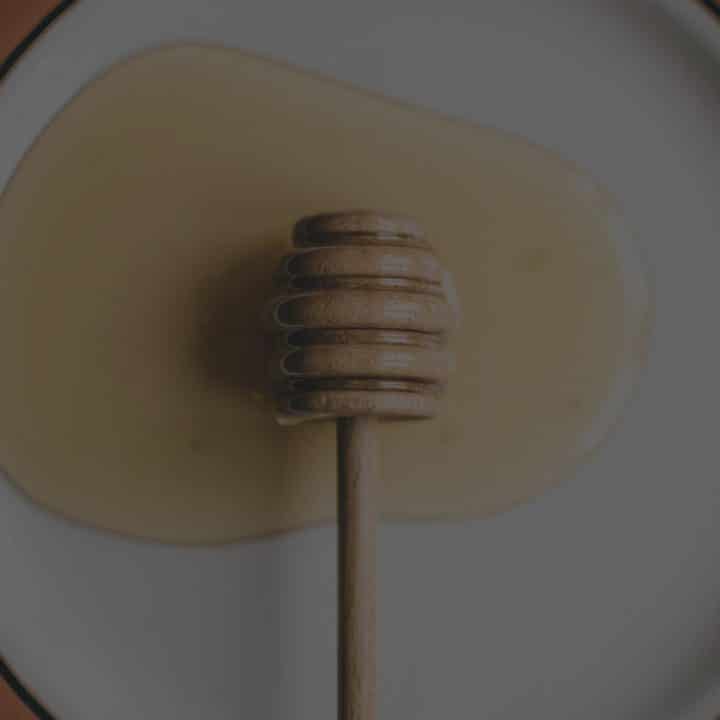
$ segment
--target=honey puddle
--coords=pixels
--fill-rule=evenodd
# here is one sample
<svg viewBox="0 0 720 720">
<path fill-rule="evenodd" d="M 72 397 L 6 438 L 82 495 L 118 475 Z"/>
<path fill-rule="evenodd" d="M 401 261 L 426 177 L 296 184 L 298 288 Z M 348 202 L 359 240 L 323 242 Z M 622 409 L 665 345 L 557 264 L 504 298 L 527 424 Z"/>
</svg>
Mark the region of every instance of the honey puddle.
<svg viewBox="0 0 720 720">
<path fill-rule="evenodd" d="M 383 500 L 386 517 L 399 519 L 482 517 L 527 500 L 569 477 L 616 420 L 635 372 L 643 361 L 648 312 L 646 280 L 634 260 L 625 227 L 610 198 L 586 176 L 553 154 L 509 135 L 442 117 L 231 50 L 183 47 L 154 52 L 116 67 L 73 100 L 35 143 L 0 201 L 0 462 L 22 489 L 45 506 L 85 523 L 146 538 L 193 543 L 223 542 L 317 524 L 334 517 L 335 433 L 331 422 L 280 428 L 264 396 L 266 357 L 257 319 L 294 220 L 307 213 L 368 206 L 413 215 L 421 221 L 455 281 L 463 308 L 463 326 L 452 342 L 458 361 L 443 414 L 433 422 L 388 423 L 383 429 Z"/>
</svg>

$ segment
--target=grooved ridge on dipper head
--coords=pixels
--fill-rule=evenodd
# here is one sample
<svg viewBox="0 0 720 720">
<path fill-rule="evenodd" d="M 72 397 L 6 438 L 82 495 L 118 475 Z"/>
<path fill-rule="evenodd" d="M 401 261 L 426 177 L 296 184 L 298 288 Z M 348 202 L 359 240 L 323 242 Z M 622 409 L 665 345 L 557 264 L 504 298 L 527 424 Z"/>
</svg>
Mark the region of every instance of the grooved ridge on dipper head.
<svg viewBox="0 0 720 720">
<path fill-rule="evenodd" d="M 449 373 L 449 357 L 445 339 L 455 320 L 446 296 L 443 269 L 416 222 L 407 218 L 370 211 L 352 211 L 303 217 L 294 227 L 293 241 L 295 250 L 283 259 L 276 280 L 285 293 L 272 301 L 269 309 L 271 325 L 276 336 L 276 351 L 271 366 L 279 413 L 299 419 L 369 415 L 424 418 L 433 416 Z"/>
</svg>

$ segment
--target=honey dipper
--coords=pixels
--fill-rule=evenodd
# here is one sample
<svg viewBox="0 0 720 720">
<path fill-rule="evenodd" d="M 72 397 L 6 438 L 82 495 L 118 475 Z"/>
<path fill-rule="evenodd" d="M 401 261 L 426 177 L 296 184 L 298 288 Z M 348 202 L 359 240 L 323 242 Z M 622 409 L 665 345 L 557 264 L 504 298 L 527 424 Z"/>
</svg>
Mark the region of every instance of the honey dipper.
<svg viewBox="0 0 720 720">
<path fill-rule="evenodd" d="M 272 366 L 279 418 L 291 421 L 337 418 L 339 555 L 339 720 L 375 720 L 375 535 L 377 520 L 376 486 L 378 471 L 377 418 L 416 419 L 433 417 L 450 370 L 445 338 L 455 320 L 447 295 L 444 271 L 418 225 L 409 219 L 371 211 L 353 211 L 304 217 L 294 226 L 293 252 L 284 258 L 277 278 L 285 293 L 271 302 L 270 313 L 277 349 Z"/>
</svg>

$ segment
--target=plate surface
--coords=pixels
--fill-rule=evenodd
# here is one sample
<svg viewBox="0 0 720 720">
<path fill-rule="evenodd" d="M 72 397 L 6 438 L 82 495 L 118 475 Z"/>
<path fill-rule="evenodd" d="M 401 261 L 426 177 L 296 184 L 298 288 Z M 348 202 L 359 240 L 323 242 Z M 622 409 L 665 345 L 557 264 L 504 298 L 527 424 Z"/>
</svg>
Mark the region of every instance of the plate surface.
<svg viewBox="0 0 720 720">
<path fill-rule="evenodd" d="M 655 274 L 657 321 L 649 370 L 622 425 L 601 454 L 574 481 L 540 500 L 493 520 L 459 525 L 385 527 L 380 537 L 380 716 L 423 719 L 471 715 L 502 720 L 525 716 L 597 719 L 711 718 L 715 708 L 698 700 L 711 691 L 720 668 L 720 579 L 716 552 L 720 542 L 717 437 L 719 347 L 713 336 L 718 299 L 720 148 L 720 79 L 712 32 L 695 33 L 694 13 L 678 18 L 661 5 L 634 1 L 503 3 L 370 1 L 347 8 L 327 0 L 293 4 L 279 1 L 78 2 L 38 42 L 0 87 L 0 187 L 5 185 L 23 154 L 54 113 L 84 84 L 115 62 L 143 49 L 184 41 L 225 44 L 284 60 L 389 95 L 518 133 L 559 152 L 585 168 L 617 195 Z M 149 718 L 332 718 L 335 706 L 335 541 L 332 529 L 315 530 L 263 542 L 212 549 L 186 549 L 131 542 L 68 524 L 32 506 L 7 483 L 0 483 L 0 563 L 3 568 L 0 649 L 22 678 L 61 720 Z"/>
</svg>

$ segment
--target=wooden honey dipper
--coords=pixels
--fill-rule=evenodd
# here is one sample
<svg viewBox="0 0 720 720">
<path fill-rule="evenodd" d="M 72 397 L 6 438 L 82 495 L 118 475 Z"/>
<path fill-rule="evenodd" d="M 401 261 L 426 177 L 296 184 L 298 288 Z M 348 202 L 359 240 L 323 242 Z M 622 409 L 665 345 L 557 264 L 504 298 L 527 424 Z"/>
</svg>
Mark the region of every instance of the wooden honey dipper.
<svg viewBox="0 0 720 720">
<path fill-rule="evenodd" d="M 304 217 L 295 226 L 293 236 L 294 251 L 284 258 L 277 278 L 286 293 L 272 301 L 269 313 L 278 348 L 272 365 L 279 417 L 289 422 L 337 417 L 339 558 L 339 720 L 375 720 L 375 535 L 378 509 L 375 496 L 378 456 L 375 421 L 379 418 L 428 418 L 434 415 L 451 366 L 445 340 L 456 318 L 448 299 L 446 275 L 418 225 L 413 220 L 371 211 L 354 211 Z"/>
</svg>

